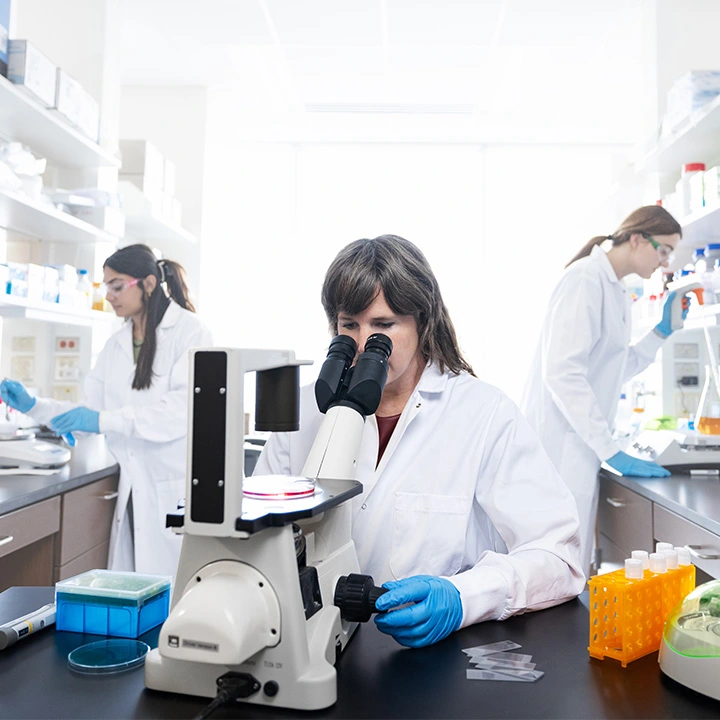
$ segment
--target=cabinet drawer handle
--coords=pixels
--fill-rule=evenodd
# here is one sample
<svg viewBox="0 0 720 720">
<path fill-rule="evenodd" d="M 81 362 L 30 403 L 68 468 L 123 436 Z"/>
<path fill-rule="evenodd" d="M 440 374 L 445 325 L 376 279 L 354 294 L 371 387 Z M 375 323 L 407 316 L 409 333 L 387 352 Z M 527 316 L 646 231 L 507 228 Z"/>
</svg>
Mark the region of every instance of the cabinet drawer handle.
<svg viewBox="0 0 720 720">
<path fill-rule="evenodd" d="M 720 555 L 716 554 L 703 554 L 698 551 L 704 547 L 701 545 L 685 545 L 685 548 L 689 550 L 692 555 L 700 559 L 707 560 L 716 560 L 720 559 Z"/>
<path fill-rule="evenodd" d="M 0 546 L 3 546 L 10 543 L 14 540 L 14 536 L 10 535 L 0 538 Z"/>
<path fill-rule="evenodd" d="M 117 492 L 119 491 L 112 491 L 99 496 L 98 495 L 99 499 L 106 500 L 112 500 L 117 498 L 119 493 Z"/>
<path fill-rule="evenodd" d="M 606 498 L 607 503 L 611 505 L 612 507 L 619 508 L 626 507 L 626 503 L 618 499 L 610 497 Z"/>
</svg>

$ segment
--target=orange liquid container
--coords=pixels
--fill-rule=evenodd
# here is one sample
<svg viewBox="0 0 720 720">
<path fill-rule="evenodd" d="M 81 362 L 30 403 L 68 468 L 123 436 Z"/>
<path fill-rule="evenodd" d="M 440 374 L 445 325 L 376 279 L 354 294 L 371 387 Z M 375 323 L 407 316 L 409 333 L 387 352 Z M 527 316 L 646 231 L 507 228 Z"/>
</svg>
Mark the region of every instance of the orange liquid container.
<svg viewBox="0 0 720 720">
<path fill-rule="evenodd" d="M 698 421 L 697 426 L 698 431 L 703 434 L 720 435 L 720 418 L 701 416 Z"/>
<path fill-rule="evenodd" d="M 646 571 L 642 579 L 626 579 L 625 570 L 621 569 L 610 573 L 594 576 L 589 579 L 590 618 L 589 651 L 590 656 L 600 660 L 610 657 L 620 661 L 622 666 L 659 649 L 665 618 L 663 614 L 663 586 L 662 577 Z"/>
</svg>

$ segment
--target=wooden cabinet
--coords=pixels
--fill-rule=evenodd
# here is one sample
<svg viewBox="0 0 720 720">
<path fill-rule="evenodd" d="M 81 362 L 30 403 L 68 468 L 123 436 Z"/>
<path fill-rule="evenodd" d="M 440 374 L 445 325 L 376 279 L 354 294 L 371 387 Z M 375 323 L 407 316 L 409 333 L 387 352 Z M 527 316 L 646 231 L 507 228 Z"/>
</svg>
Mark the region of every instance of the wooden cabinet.
<svg viewBox="0 0 720 720">
<path fill-rule="evenodd" d="M 720 578 L 720 536 L 668 509 L 658 502 L 654 502 L 634 491 L 606 477 L 601 474 L 598 516 L 598 540 L 602 564 L 622 566 L 633 550 L 645 550 L 653 552 L 657 541 L 669 542 L 676 546 L 685 546 L 691 551 L 693 565 L 712 578 Z"/>
<path fill-rule="evenodd" d="M 53 572 L 53 556 L 56 536 L 60 526 L 60 513 L 61 501 L 59 497 L 54 497 L 7 514 L 0 516 L 0 592 L 14 585 L 49 585 Z"/>
<path fill-rule="evenodd" d="M 0 592 L 12 586 L 46 586 L 90 569 L 106 568 L 111 524 L 117 495 L 118 474 L 113 474 L 81 487 L 0 516 Z"/>
<path fill-rule="evenodd" d="M 61 522 L 59 541 L 56 545 L 54 583 L 90 569 L 106 568 L 111 525 L 117 496 L 118 475 L 113 475 L 90 484 L 68 492 L 62 496 Z"/>
<path fill-rule="evenodd" d="M 641 549 L 650 550 L 653 546 L 653 503 L 640 495 L 601 475 L 598 512 L 599 545 L 602 550 L 602 562 L 622 563 L 630 554 L 632 550 Z"/>
<path fill-rule="evenodd" d="M 685 546 L 690 550 L 693 564 L 714 578 L 720 577 L 720 537 L 684 518 L 656 504 L 654 511 L 654 519 L 655 537 L 659 540 L 671 543 L 676 546 Z"/>
</svg>

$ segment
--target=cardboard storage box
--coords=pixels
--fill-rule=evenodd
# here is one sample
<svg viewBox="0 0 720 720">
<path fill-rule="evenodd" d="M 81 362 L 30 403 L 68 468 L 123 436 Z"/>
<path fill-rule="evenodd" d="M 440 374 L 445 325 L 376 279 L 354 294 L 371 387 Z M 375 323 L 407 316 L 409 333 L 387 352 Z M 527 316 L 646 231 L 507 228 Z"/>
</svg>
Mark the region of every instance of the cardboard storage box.
<svg viewBox="0 0 720 720">
<path fill-rule="evenodd" d="M 45 107 L 53 107 L 55 102 L 56 80 L 56 66 L 36 48 L 33 44 L 26 40 L 13 40 L 9 40 L 8 65 L 8 79 L 27 91 Z"/>
</svg>

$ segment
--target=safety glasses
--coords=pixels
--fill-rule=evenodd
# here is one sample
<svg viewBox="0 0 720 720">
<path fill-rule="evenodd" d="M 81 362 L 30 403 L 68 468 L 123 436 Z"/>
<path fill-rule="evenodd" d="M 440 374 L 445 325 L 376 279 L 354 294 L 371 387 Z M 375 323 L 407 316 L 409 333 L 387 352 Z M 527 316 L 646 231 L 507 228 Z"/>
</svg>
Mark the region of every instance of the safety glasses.
<svg viewBox="0 0 720 720">
<path fill-rule="evenodd" d="M 674 259 L 674 248 L 668 245 L 658 243 L 653 237 L 646 233 L 641 233 L 644 238 L 649 242 L 656 251 L 662 262 L 668 263 L 668 265 L 672 263 Z"/>
<path fill-rule="evenodd" d="M 129 288 L 133 287 L 140 282 L 139 277 L 128 281 L 118 280 L 111 281 L 110 283 L 101 285 L 101 290 L 106 297 L 117 297 Z"/>
</svg>

